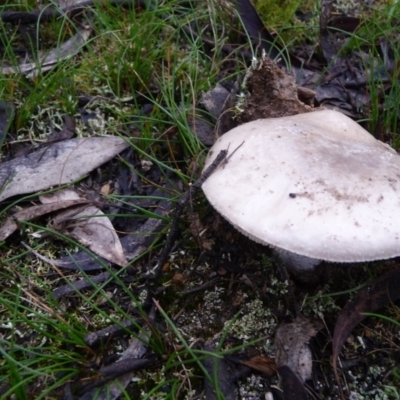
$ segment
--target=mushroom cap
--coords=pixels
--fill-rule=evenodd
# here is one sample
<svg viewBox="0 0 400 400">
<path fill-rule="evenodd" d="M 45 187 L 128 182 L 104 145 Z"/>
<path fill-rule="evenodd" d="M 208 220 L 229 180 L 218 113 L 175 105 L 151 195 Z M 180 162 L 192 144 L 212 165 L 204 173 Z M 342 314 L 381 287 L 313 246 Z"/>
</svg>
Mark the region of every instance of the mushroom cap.
<svg viewBox="0 0 400 400">
<path fill-rule="evenodd" d="M 206 196 L 215 209 L 245 235 L 258 242 L 276 247 L 308 257 L 337 262 L 356 262 L 390 258 L 400 255 L 400 158 L 394 150 L 376 139 L 355 122 L 337 111 L 322 110 L 288 117 L 256 120 L 237 127 L 219 138 L 209 152 L 205 167 L 209 166 L 221 150 L 228 150 L 228 162 L 219 166 L 204 183 L 202 187 Z"/>
</svg>

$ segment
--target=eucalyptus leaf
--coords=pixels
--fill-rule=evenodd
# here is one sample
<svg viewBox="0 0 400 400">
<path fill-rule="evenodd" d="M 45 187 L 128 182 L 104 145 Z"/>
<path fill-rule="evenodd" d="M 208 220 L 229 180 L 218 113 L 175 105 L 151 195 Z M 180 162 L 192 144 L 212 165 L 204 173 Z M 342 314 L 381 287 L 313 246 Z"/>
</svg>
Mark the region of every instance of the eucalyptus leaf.
<svg viewBox="0 0 400 400">
<path fill-rule="evenodd" d="M 124 140 L 118 137 L 92 137 L 90 138 L 72 139 L 55 143 L 49 146 L 44 147 L 25 156 L 18 157 L 10 161 L 0 164 L 0 201 L 16 195 L 26 194 L 48 189 L 55 186 L 69 183 L 82 177 L 104 163 L 110 160 L 128 146 Z"/>
</svg>

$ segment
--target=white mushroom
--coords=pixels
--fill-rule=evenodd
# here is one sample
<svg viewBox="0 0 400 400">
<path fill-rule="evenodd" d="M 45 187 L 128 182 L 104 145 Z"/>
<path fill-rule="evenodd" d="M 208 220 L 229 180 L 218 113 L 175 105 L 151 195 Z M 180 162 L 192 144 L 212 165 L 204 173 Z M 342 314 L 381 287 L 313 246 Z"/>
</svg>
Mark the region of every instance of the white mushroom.
<svg viewBox="0 0 400 400">
<path fill-rule="evenodd" d="M 219 166 L 202 186 L 212 206 L 245 235 L 258 242 L 311 258 L 337 262 L 356 262 L 391 258 L 400 255 L 400 158 L 394 150 L 376 139 L 351 119 L 338 112 L 323 110 L 288 117 L 258 120 L 239 126 L 219 138 L 210 151 L 205 167 L 209 166 L 221 150 L 228 149 L 228 162 Z"/>
</svg>

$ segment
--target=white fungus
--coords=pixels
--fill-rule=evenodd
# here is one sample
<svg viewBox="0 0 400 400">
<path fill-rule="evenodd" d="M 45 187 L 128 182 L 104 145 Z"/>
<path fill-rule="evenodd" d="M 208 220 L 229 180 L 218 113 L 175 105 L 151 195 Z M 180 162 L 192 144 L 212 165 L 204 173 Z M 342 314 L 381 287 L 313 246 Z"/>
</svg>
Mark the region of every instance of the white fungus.
<svg viewBox="0 0 400 400">
<path fill-rule="evenodd" d="M 212 206 L 244 234 L 258 242 L 311 258 L 339 262 L 355 262 L 391 258 L 400 255 L 400 158 L 394 150 L 376 139 L 351 119 L 336 111 L 322 110 L 288 117 L 257 120 L 237 127 L 219 138 L 210 151 L 205 167 L 209 166 L 221 150 L 228 150 L 228 162 L 220 165 L 203 185 L 203 189 Z"/>
</svg>

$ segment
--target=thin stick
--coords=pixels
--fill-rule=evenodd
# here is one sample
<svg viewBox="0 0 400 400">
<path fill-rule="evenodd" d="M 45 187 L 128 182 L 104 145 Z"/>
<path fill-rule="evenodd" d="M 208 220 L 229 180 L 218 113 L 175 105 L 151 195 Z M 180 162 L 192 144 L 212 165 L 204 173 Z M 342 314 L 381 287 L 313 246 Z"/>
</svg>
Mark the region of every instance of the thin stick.
<svg viewBox="0 0 400 400">
<path fill-rule="evenodd" d="M 158 259 L 157 263 L 151 271 L 151 280 L 157 280 L 160 275 L 163 266 L 167 260 L 175 241 L 178 231 L 180 217 L 186 204 L 194 194 L 222 162 L 226 160 L 227 150 L 222 150 L 215 159 L 202 174 L 198 180 L 190 186 L 190 187 L 177 203 L 169 232 L 168 233 L 165 244 Z"/>
</svg>

